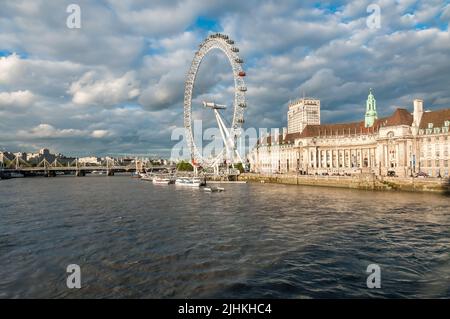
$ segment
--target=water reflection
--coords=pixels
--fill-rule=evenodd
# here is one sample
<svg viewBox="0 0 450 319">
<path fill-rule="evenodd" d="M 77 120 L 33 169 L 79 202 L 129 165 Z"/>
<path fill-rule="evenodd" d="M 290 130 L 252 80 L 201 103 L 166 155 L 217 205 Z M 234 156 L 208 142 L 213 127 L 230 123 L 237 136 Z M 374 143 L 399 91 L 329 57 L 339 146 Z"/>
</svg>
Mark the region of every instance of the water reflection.
<svg viewBox="0 0 450 319">
<path fill-rule="evenodd" d="M 11 192 L 0 195 L 0 257 L 3 265 L 0 269 L 0 297 L 149 297 L 153 298 L 190 297 L 269 297 L 273 298 L 378 297 L 450 297 L 449 228 L 448 197 L 425 194 L 371 192 L 340 189 L 258 184 L 226 186 L 226 192 L 213 194 L 191 189 L 177 189 L 173 186 L 158 186 L 125 177 L 96 177 L 74 178 L 59 177 L 51 179 L 27 179 L 2 181 Z M 82 290 L 67 290 L 65 267 L 71 263 L 80 264 L 82 272 Z M 382 289 L 370 290 L 366 287 L 366 266 L 372 263 L 380 264 L 382 271 Z"/>
</svg>

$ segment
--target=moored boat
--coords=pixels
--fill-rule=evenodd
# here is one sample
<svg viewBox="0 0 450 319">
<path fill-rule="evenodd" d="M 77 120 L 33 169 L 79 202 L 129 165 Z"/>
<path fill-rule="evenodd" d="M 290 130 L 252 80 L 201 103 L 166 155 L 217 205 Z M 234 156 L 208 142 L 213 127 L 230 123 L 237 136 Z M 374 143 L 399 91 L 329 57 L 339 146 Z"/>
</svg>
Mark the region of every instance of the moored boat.
<svg viewBox="0 0 450 319">
<path fill-rule="evenodd" d="M 198 178 L 178 178 L 175 182 L 176 185 L 191 187 L 198 187 L 206 185 L 202 182 L 202 180 Z"/>
<path fill-rule="evenodd" d="M 210 187 L 206 187 L 203 189 L 207 192 L 221 192 L 225 190 L 225 189 L 221 187 L 212 186 Z"/>
<path fill-rule="evenodd" d="M 167 185 L 171 183 L 171 180 L 168 178 L 155 177 L 155 179 L 154 177 L 152 181 L 153 183 L 154 184 L 163 184 Z"/>
<path fill-rule="evenodd" d="M 140 174 L 140 176 L 141 180 L 146 181 L 153 181 L 153 176 L 149 174 Z"/>
</svg>

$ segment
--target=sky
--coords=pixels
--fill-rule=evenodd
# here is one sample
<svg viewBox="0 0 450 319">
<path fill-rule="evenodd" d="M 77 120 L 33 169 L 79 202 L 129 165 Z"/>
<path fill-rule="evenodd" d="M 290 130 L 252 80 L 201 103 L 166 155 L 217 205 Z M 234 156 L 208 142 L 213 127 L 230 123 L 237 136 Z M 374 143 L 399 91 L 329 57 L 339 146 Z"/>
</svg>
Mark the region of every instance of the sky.
<svg viewBox="0 0 450 319">
<path fill-rule="evenodd" d="M 412 110 L 413 98 L 423 98 L 426 109 L 450 108 L 450 38 L 449 33 L 450 1 L 429 0 L 331 1 L 326 4 L 316 1 L 284 1 L 116 0 L 82 1 L 0 0 L 0 150 L 32 152 L 43 147 L 69 155 L 153 155 L 168 156 L 175 142 L 171 140 L 172 131 L 183 126 L 183 106 L 184 80 L 198 45 L 212 32 L 226 33 L 235 41 L 245 62 L 247 91 L 246 127 L 276 128 L 285 126 L 288 101 L 305 95 L 321 99 L 321 123 L 332 123 L 363 120 L 368 90 L 373 87 L 379 116 L 390 115 L 398 106 Z M 210 99 L 223 104 L 231 105 L 234 91 L 231 69 L 222 53 L 214 52 L 206 57 L 200 68 L 193 99 L 195 115 L 213 126 L 211 115 L 201 110 L 201 99 Z M 79 5 L 81 12 L 81 28 L 67 28 L 67 6 L 73 3 Z M 376 4 L 380 10 L 380 23 L 374 27 L 370 6 Z"/>
</svg>

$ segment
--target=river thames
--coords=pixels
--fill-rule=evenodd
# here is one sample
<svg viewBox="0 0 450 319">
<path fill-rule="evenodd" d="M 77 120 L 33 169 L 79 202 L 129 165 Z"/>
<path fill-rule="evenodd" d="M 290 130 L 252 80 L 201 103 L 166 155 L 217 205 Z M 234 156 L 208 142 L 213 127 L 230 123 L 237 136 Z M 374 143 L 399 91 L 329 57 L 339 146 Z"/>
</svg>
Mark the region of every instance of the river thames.
<svg viewBox="0 0 450 319">
<path fill-rule="evenodd" d="M 0 298 L 296 298 L 387 298 L 450 297 L 450 226 L 449 197 L 434 194 L 381 192 L 266 184 L 229 184 L 224 193 L 207 193 L 199 189 L 185 189 L 172 185 L 156 185 L 125 176 L 88 176 L 79 178 L 71 177 L 13 179 L 0 182 Z M 68 289 L 66 285 L 66 266 L 77 263 L 81 269 L 82 289 Z M 367 289 L 368 264 L 378 264 L 381 269 L 381 289 Z"/>
</svg>

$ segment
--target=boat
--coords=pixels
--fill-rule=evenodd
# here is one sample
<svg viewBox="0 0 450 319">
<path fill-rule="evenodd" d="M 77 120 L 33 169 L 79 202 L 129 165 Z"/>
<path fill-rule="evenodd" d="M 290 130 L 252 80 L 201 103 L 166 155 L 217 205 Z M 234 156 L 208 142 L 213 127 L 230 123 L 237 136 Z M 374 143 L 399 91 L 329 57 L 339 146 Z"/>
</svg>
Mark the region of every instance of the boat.
<svg viewBox="0 0 450 319">
<path fill-rule="evenodd" d="M 24 174 L 15 172 L 11 172 L 10 174 L 9 172 L 9 177 L 12 178 L 23 178 L 24 176 Z"/>
<path fill-rule="evenodd" d="M 203 189 L 207 192 L 221 192 L 225 190 L 225 189 L 221 187 L 212 186 L 210 187 L 206 187 Z"/>
<path fill-rule="evenodd" d="M 149 174 L 140 174 L 140 179 L 144 181 L 153 181 L 153 176 L 152 176 Z"/>
<path fill-rule="evenodd" d="M 107 172 L 96 170 L 95 170 L 90 173 L 93 175 L 105 175 L 106 173 Z"/>
<path fill-rule="evenodd" d="M 167 178 L 155 177 L 155 179 L 154 177 L 152 181 L 153 183 L 154 184 L 163 184 L 167 185 L 171 183 L 171 179 Z"/>
<path fill-rule="evenodd" d="M 195 177 L 189 178 L 191 177 L 182 177 L 177 179 L 176 178 L 175 184 L 177 185 L 193 187 L 197 187 L 206 186 L 206 180 L 202 180 L 201 178 Z"/>
<path fill-rule="evenodd" d="M 204 184 L 201 179 L 197 178 L 177 178 L 175 182 L 176 185 L 191 187 L 197 187 L 204 186 Z"/>
<path fill-rule="evenodd" d="M 131 175 L 132 178 L 141 178 L 141 176 L 142 178 L 141 173 L 136 172 L 132 172 Z"/>
</svg>

